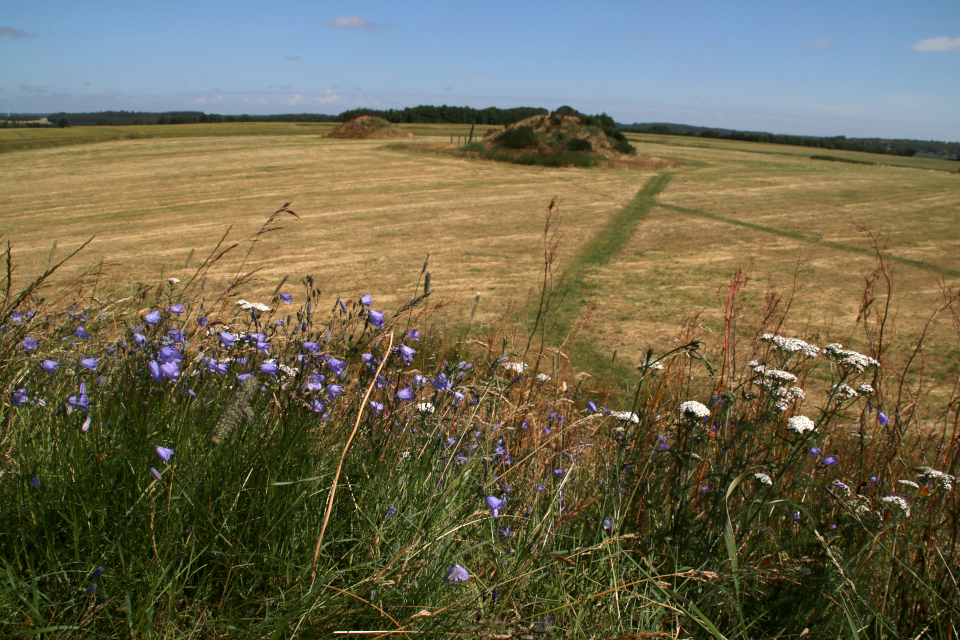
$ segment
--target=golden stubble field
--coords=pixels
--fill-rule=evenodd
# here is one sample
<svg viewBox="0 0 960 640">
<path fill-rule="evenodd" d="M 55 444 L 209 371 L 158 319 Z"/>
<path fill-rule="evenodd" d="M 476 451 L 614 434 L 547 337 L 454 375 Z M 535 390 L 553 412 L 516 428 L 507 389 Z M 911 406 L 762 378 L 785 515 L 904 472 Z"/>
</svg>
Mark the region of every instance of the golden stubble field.
<svg viewBox="0 0 960 640">
<path fill-rule="evenodd" d="M 276 208 L 289 200 L 302 219 L 287 219 L 284 230 L 264 236 L 251 255 L 250 265 L 261 270 L 242 294 L 249 299 L 267 295 L 285 275 L 292 277 L 284 290 L 297 294 L 297 280 L 310 273 L 330 297 L 371 291 L 380 307 L 393 308 L 410 298 L 427 253 L 437 296 L 469 306 L 477 292 L 484 294 L 479 318 L 493 323 L 508 306 L 525 304 L 540 269 L 539 239 L 545 206 L 556 196 L 562 207 L 562 260 L 571 260 L 654 174 L 646 171 L 530 168 L 468 160 L 380 141 L 328 140 L 317 135 L 327 127 L 245 125 L 233 134 L 131 139 L 0 154 L 0 229 L 12 245 L 19 284 L 45 268 L 55 239 L 54 259 L 96 233 L 89 248 L 64 269 L 72 278 L 104 261 L 107 278 L 118 286 L 191 273 L 182 267 L 194 248 L 194 267 L 230 227 L 233 241 L 250 238 Z M 938 295 L 937 276 L 956 288 L 960 271 L 960 176 L 941 171 L 817 161 L 788 148 L 713 141 L 703 145 L 662 137 L 630 136 L 641 153 L 672 159 L 671 179 L 657 203 L 639 223 L 623 250 L 584 278 L 597 306 L 588 335 L 596 350 L 636 360 L 648 346 L 665 350 L 683 319 L 702 311 L 702 331 L 708 335 L 719 330 L 718 293 L 739 265 L 751 271 L 746 308 L 758 311 L 768 285 L 789 289 L 798 263 L 803 265 L 789 333 L 828 332 L 841 341 L 852 334 L 864 278 L 875 264 L 860 225 L 880 234 L 891 257 L 926 263 L 893 262 L 896 321 L 903 331 L 901 348 L 934 308 Z M 957 375 L 958 341 L 945 319 L 926 354 L 938 374 Z M 419 126 L 413 143 L 441 144 L 460 129 Z"/>
</svg>

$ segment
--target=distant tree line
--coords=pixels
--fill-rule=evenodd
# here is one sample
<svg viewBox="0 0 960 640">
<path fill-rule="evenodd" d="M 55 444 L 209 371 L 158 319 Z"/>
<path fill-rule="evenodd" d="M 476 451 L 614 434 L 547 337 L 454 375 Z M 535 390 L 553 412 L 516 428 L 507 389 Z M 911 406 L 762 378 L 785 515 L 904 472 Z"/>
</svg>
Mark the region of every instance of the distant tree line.
<svg viewBox="0 0 960 640">
<path fill-rule="evenodd" d="M 379 117 L 390 122 L 399 124 L 410 123 L 444 123 L 490 125 L 509 125 L 529 117 L 548 114 L 547 110 L 542 108 L 522 107 L 507 109 L 492 107 L 477 109 L 469 107 L 420 105 L 420 106 L 398 110 L 379 110 L 363 108 L 346 111 L 340 114 L 337 119 L 344 122 L 359 116 L 366 115 Z"/>
<path fill-rule="evenodd" d="M 647 125 L 636 124 L 632 125 L 619 125 L 620 130 L 641 133 L 679 135 L 685 136 L 778 144 L 833 150 L 858 151 L 911 157 L 920 152 L 935 154 L 960 159 L 960 143 L 910 140 L 893 140 L 877 138 L 857 138 L 849 139 L 844 136 L 824 137 L 800 136 L 696 127 L 685 125 L 659 124 Z"/>
</svg>

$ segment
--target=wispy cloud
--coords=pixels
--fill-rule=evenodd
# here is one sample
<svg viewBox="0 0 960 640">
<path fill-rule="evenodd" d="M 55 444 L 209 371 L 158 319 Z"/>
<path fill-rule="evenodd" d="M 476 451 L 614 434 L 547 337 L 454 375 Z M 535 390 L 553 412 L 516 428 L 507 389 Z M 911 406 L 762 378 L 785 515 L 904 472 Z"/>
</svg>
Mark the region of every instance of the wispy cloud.
<svg viewBox="0 0 960 640">
<path fill-rule="evenodd" d="M 292 61 L 300 61 L 302 57 L 298 56 L 287 56 L 283 59 L 285 60 Z"/>
<path fill-rule="evenodd" d="M 326 24 L 328 28 L 341 29 L 376 29 L 378 25 L 356 14 L 355 14 L 347 16 L 341 16 L 328 20 Z"/>
<path fill-rule="evenodd" d="M 816 39 L 818 40 L 807 41 L 803 42 L 803 46 L 810 48 L 828 48 L 832 45 L 828 40 L 824 39 Z"/>
<path fill-rule="evenodd" d="M 941 37 L 930 38 L 914 43 L 911 48 L 919 52 L 941 52 L 955 50 L 960 50 L 960 37 L 955 38 L 951 38 L 947 36 L 939 36 Z"/>
<path fill-rule="evenodd" d="M 40 34 L 28 32 L 22 29 L 18 28 L 4 26 L 0 26 L 0 37 L 23 38 L 39 37 Z"/>
</svg>

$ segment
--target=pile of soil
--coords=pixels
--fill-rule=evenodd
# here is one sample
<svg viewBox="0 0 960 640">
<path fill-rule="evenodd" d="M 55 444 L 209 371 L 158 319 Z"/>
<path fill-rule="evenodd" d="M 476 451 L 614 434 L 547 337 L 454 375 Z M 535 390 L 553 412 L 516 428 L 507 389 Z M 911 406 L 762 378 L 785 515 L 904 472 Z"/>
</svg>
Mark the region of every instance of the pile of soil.
<svg viewBox="0 0 960 640">
<path fill-rule="evenodd" d="M 350 120 L 340 125 L 326 135 L 327 138 L 369 139 L 388 138 L 405 138 L 414 136 L 411 132 L 404 130 L 398 126 L 378 117 L 363 115 Z"/>
</svg>

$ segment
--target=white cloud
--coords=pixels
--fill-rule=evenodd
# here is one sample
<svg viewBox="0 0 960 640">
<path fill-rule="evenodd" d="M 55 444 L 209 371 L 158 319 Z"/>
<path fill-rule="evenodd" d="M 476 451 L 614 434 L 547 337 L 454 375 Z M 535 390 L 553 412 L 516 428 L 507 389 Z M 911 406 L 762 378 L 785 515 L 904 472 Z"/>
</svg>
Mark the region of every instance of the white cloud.
<svg viewBox="0 0 960 640">
<path fill-rule="evenodd" d="M 327 21 L 326 25 L 330 28 L 341 29 L 375 29 L 377 25 L 363 17 L 355 15 L 343 16 L 337 17 Z"/>
<path fill-rule="evenodd" d="M 828 48 L 832 45 L 828 40 L 824 39 L 816 39 L 818 40 L 807 41 L 803 42 L 803 46 L 811 48 Z"/>
<path fill-rule="evenodd" d="M 22 29 L 12 27 L 0 26 L 0 37 L 22 38 L 39 37 L 40 34 L 28 32 Z"/>
<path fill-rule="evenodd" d="M 914 43 L 911 48 L 919 52 L 941 52 L 955 50 L 960 50 L 960 37 L 951 39 L 947 36 L 939 36 L 941 37 L 930 38 Z"/>
</svg>

